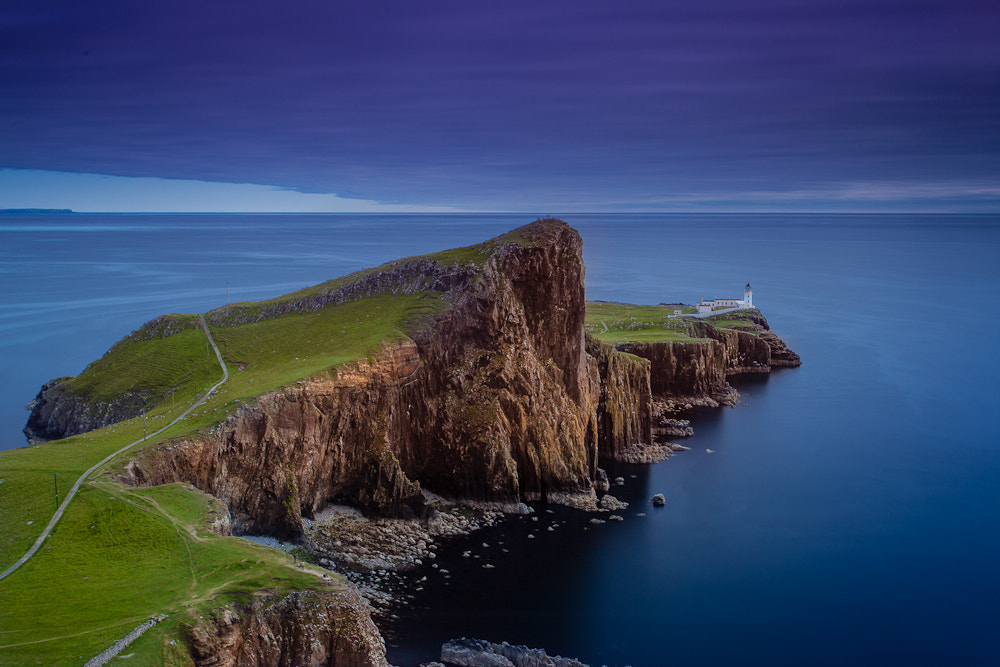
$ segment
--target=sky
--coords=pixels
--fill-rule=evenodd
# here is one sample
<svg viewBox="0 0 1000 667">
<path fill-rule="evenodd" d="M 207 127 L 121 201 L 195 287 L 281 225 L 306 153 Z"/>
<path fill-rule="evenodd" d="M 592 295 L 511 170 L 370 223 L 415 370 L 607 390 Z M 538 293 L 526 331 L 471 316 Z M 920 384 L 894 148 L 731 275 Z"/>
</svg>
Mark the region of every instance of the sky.
<svg viewBox="0 0 1000 667">
<path fill-rule="evenodd" d="M 225 1 L 5 0 L 0 10 L 0 208 L 70 208 L 81 211 L 635 211 L 1000 211 L 1000 4 L 993 0 L 540 0 L 499 2 L 414 0 Z"/>
</svg>

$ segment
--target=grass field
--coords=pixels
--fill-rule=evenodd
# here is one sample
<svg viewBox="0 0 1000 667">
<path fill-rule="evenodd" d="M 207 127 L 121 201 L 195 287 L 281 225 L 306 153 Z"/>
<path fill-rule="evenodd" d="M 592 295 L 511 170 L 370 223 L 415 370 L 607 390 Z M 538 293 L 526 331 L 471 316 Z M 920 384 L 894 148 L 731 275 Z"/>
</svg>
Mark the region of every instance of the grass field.
<svg viewBox="0 0 1000 667">
<path fill-rule="evenodd" d="M 234 601 L 266 591 L 280 592 L 333 585 L 329 580 L 292 567 L 290 556 L 240 539 L 213 536 L 204 525 L 220 507 L 214 499 L 182 484 L 136 490 L 113 482 L 110 475 L 137 451 L 133 450 L 107 465 L 84 484 L 43 547 L 32 559 L 0 583 L 0 665 L 82 664 L 155 614 L 170 616 L 128 648 L 128 664 L 190 664 L 177 627 Z M 70 382 L 71 392 L 96 400 L 111 400 L 116 392 L 139 391 L 159 401 L 143 416 L 59 441 L 0 452 L 0 571 L 25 553 L 54 513 L 57 503 L 53 474 L 57 474 L 60 501 L 83 471 L 116 450 L 162 427 L 193 404 L 223 374 L 201 328 L 184 327 L 170 336 L 146 338 L 140 332 L 117 345 Z M 211 328 L 230 373 L 230 380 L 183 421 L 137 450 L 176 436 L 211 427 L 256 396 L 375 353 L 382 344 L 405 337 L 449 305 L 435 292 L 377 296 L 308 313 L 291 313 L 250 325 Z M 459 249 L 462 260 L 473 251 Z"/>
<path fill-rule="evenodd" d="M 399 295 L 383 294 L 310 312 L 293 312 L 252 324 L 211 329 L 230 373 L 230 380 L 180 423 L 107 465 L 84 484 L 37 555 L 0 583 L 0 665 L 79 665 L 104 650 L 148 618 L 162 613 L 169 616 L 126 650 L 129 665 L 190 665 L 180 628 L 227 605 L 256 595 L 339 585 L 316 570 L 292 568 L 290 556 L 237 538 L 215 536 L 206 526 L 223 509 L 215 499 L 180 483 L 154 488 L 130 488 L 114 482 L 111 475 L 139 450 L 167 439 L 215 426 L 249 400 L 275 389 L 375 354 L 383 344 L 408 336 L 450 305 L 436 292 Z M 147 408 L 145 415 L 59 441 L 0 452 L 0 570 L 4 570 L 27 551 L 79 475 L 109 454 L 169 423 L 201 397 L 223 374 L 194 315 L 173 315 L 132 334 L 66 384 L 71 393 L 95 401 L 110 401 L 130 392 Z M 626 334 L 684 338 L 661 307 L 602 306 L 592 314 L 588 305 L 588 326 Z M 429 256 L 439 262 L 481 266 L 499 242 L 527 243 L 531 240 L 508 234 L 498 240 Z M 275 302 L 324 291 L 379 270 L 375 269 L 270 301 Z"/>
<path fill-rule="evenodd" d="M 691 336 L 688 325 L 693 320 L 684 316 L 696 314 L 696 308 L 689 306 L 667 305 L 640 305 L 609 302 L 587 302 L 585 326 L 588 333 L 608 343 L 627 342 L 661 342 L 702 340 Z M 755 311 L 734 311 L 723 314 L 702 319 L 717 328 L 751 327 L 758 328 L 750 318 Z M 674 315 L 677 308 L 682 311 L 679 317 Z"/>
<path fill-rule="evenodd" d="M 0 583 L 3 602 L 0 612 L 0 665 L 82 664 L 152 616 L 165 613 L 170 618 L 158 628 L 157 636 L 175 636 L 178 623 L 193 623 L 213 609 L 268 591 L 278 592 L 335 585 L 338 581 L 320 578 L 315 572 L 295 568 L 289 556 L 235 537 L 218 537 L 209 532 L 205 523 L 223 509 L 214 498 L 178 484 L 142 489 L 126 488 L 104 478 L 83 487 L 37 556 Z M 164 664 L 164 651 L 172 645 L 151 639 L 126 651 L 135 654 L 128 664 Z M 181 650 L 171 664 L 186 664 Z"/>
<path fill-rule="evenodd" d="M 611 343 L 628 341 L 634 342 L 687 341 L 696 340 L 688 334 L 685 322 L 682 317 L 673 317 L 675 309 L 681 309 L 683 314 L 694 314 L 695 308 L 691 307 L 651 305 L 641 305 L 607 302 L 587 302 L 585 326 L 587 332 L 603 341 Z"/>
</svg>

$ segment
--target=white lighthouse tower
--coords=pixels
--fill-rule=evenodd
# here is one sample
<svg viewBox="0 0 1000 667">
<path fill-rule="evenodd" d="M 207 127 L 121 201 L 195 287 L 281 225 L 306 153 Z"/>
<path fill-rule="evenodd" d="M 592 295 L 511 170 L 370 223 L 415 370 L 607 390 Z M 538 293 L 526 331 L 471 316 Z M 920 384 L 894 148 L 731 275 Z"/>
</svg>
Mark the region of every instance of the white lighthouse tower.
<svg viewBox="0 0 1000 667">
<path fill-rule="evenodd" d="M 753 308 L 752 291 L 750 283 L 748 282 L 745 287 L 744 303 L 746 308 Z"/>
</svg>

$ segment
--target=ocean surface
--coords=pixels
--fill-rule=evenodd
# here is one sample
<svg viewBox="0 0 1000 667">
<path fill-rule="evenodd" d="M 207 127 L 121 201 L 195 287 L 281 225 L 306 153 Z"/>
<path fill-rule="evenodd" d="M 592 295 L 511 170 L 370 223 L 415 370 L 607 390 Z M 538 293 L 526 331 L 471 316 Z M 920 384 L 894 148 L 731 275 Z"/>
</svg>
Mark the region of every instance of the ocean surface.
<svg viewBox="0 0 1000 667">
<path fill-rule="evenodd" d="M 734 381 L 743 398 L 738 407 L 696 411 L 688 451 L 653 466 L 615 466 L 608 473 L 625 481 L 611 492 L 630 503 L 623 521 L 591 526 L 588 514 L 539 506 L 534 517 L 517 519 L 441 548 L 437 563 L 452 573 L 450 580 L 428 566 L 422 588 L 384 627 L 392 661 L 404 667 L 432 659 L 443 640 L 464 635 L 540 647 L 596 665 L 1000 665 L 1000 306 L 1000 217 L 928 215 L 565 215 L 584 237 L 588 298 L 653 304 L 740 295 L 746 281 L 774 331 L 803 359 L 802 367 Z M 0 216 L 0 450 L 23 446 L 24 407 L 47 379 L 78 373 L 123 336 L 155 316 L 169 312 L 203 312 L 231 301 L 267 298 L 399 257 L 475 243 L 531 221 L 532 215 L 435 215 L 122 215 Z M 664 492 L 668 506 L 654 509 L 646 500 Z"/>
</svg>

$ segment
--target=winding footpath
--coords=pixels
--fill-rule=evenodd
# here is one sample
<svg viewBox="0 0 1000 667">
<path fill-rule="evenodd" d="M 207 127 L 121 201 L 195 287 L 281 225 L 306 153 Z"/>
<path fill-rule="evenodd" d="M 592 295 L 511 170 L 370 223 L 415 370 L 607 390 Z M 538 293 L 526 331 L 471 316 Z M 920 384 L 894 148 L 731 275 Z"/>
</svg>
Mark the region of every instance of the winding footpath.
<svg viewBox="0 0 1000 667">
<path fill-rule="evenodd" d="M 205 402 L 213 393 L 229 379 L 229 373 L 218 347 L 211 335 L 203 314 L 199 315 L 203 329 L 210 343 L 223 370 L 223 379 L 210 388 L 203 397 L 170 423 L 153 433 L 124 447 L 109 455 L 83 473 L 79 479 L 74 484 L 46 527 L 26 554 L 0 575 L 0 581 L 11 574 L 32 557 L 38 550 L 62 516 L 64 511 L 75 495 L 82 483 L 95 471 L 122 453 L 139 444 L 162 433 L 177 424 Z"/>
</svg>

